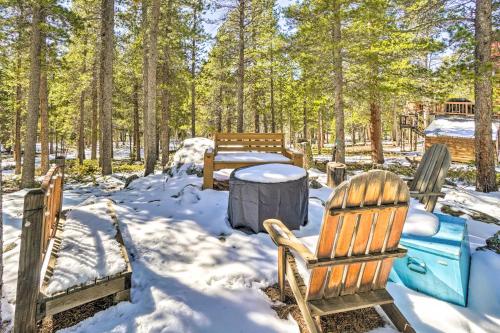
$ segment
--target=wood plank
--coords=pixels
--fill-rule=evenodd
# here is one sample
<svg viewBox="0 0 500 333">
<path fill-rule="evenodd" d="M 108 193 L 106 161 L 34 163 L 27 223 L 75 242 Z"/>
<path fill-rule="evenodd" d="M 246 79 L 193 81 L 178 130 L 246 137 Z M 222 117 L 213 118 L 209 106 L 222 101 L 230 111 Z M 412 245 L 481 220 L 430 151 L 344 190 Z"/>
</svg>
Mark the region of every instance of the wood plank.
<svg viewBox="0 0 500 333">
<path fill-rule="evenodd" d="M 268 139 L 254 140 L 250 139 L 246 140 L 240 139 L 217 139 L 215 142 L 216 145 L 219 146 L 248 145 L 265 146 L 280 146 L 280 148 L 283 144 L 283 141 L 280 139 Z"/>
<path fill-rule="evenodd" d="M 315 262 L 307 263 L 306 267 L 311 269 L 312 268 L 328 266 L 332 266 L 349 264 L 359 262 L 361 263 L 375 261 L 390 258 L 404 257 L 408 250 L 401 248 L 397 248 L 399 249 L 383 252 L 385 253 L 374 253 L 364 254 L 353 256 L 339 257 L 327 259 L 320 259 Z"/>
<path fill-rule="evenodd" d="M 281 133 L 217 133 L 215 134 L 215 138 L 216 140 L 225 139 L 279 139 L 283 140 L 283 134 Z"/>
<path fill-rule="evenodd" d="M 215 167 L 214 154 L 212 150 L 213 149 L 207 149 L 207 150 L 204 155 L 203 179 L 203 189 L 213 189 L 213 174 Z"/>
<path fill-rule="evenodd" d="M 394 302 L 392 297 L 384 288 L 379 290 L 371 291 L 351 295 L 339 296 L 334 298 L 309 301 L 308 303 L 313 315 L 322 315 L 333 314 L 341 312 L 350 311 L 370 307 L 383 304 L 390 304 Z"/>
<path fill-rule="evenodd" d="M 351 255 L 357 231 L 359 227 L 360 216 L 356 214 L 343 214 L 343 226 L 338 233 L 338 240 L 335 245 L 333 257 L 343 257 Z M 366 173 L 351 179 L 349 189 L 346 196 L 345 207 L 344 209 L 357 208 L 363 203 L 366 194 L 368 190 L 369 181 L 366 180 L 372 178 L 374 174 Z M 325 297 L 331 297 L 339 295 L 343 291 L 349 265 L 341 265 L 332 267 L 330 276 L 325 293 Z"/>
<path fill-rule="evenodd" d="M 374 207 L 361 212 L 358 231 L 355 237 L 355 241 L 352 255 L 357 257 L 360 255 L 367 254 L 371 240 L 377 215 L 386 210 L 390 211 L 396 209 L 389 204 L 381 206 L 374 206 L 380 203 L 379 202 L 382 196 L 383 188 L 386 176 L 386 173 L 371 172 L 366 179 L 367 187 L 362 203 L 363 207 L 361 208 Z M 340 295 L 353 294 L 359 289 L 358 282 L 360 278 L 360 274 L 362 275 L 365 267 L 364 263 L 361 262 L 357 263 L 349 264 L 347 271 L 343 289 Z"/>
<path fill-rule="evenodd" d="M 321 333 L 321 327 L 318 327 L 317 323 L 312 317 L 308 304 L 304 298 L 304 294 L 302 290 L 301 285 L 299 285 L 299 281 L 302 282 L 302 281 L 296 267 L 295 261 L 291 255 L 290 256 L 286 255 L 289 259 L 286 266 L 286 276 L 288 281 L 304 320 L 308 328 L 310 333 Z"/>
<path fill-rule="evenodd" d="M 24 204 L 21 237 L 16 299 L 16 307 L 14 323 L 14 333 L 32 333 L 37 332 L 36 319 L 36 306 L 39 293 L 39 287 L 41 275 L 41 266 L 43 262 L 43 258 L 42 254 L 43 250 L 42 238 L 44 197 L 45 193 L 42 189 L 35 189 L 30 191 L 25 195 Z"/>
<path fill-rule="evenodd" d="M 280 146 L 276 147 L 266 146 L 218 146 L 217 149 L 218 152 L 227 151 L 249 151 L 268 152 L 282 152 L 282 148 Z"/>
<path fill-rule="evenodd" d="M 287 162 L 283 161 L 284 162 L 259 162 L 255 161 L 249 162 L 233 162 L 215 161 L 214 164 L 214 170 L 228 169 L 234 169 L 246 166 L 258 165 L 274 163 L 287 164 L 291 164 L 291 161 Z"/>
<path fill-rule="evenodd" d="M 337 231 L 343 224 L 343 216 L 333 216 L 329 214 L 324 214 L 316 252 L 317 259 L 331 259 L 336 239 Z M 329 271 L 329 267 L 320 267 L 318 268 L 312 269 L 306 299 L 316 299 L 321 298 L 322 293 L 328 277 Z M 340 208 L 345 206 L 345 195 L 349 188 L 349 183 L 344 183 L 335 189 L 334 193 L 330 196 L 329 201 L 326 202 L 325 207 L 333 207 Z"/>
<path fill-rule="evenodd" d="M 345 215 L 352 214 L 356 215 L 361 214 L 365 214 L 377 212 L 380 213 L 380 212 L 389 211 L 389 213 L 398 209 L 399 208 L 407 207 L 409 205 L 406 203 L 386 203 L 388 204 L 375 205 L 369 204 L 368 206 L 356 207 L 348 207 L 341 209 L 333 209 L 335 208 L 330 209 L 330 215 Z"/>
<path fill-rule="evenodd" d="M 394 325 L 398 330 L 399 332 L 408 333 L 416 333 L 416 332 L 404 316 L 396 306 L 394 303 L 388 303 L 390 304 L 385 304 L 381 305 L 382 310 L 385 312 Z"/>
<path fill-rule="evenodd" d="M 127 289 L 126 286 L 126 276 L 122 276 L 87 287 L 74 290 L 67 294 L 63 294 L 53 297 L 42 298 L 40 301 L 40 307 L 41 311 L 40 315 L 46 316 L 55 314 L 104 297 L 114 294 Z"/>
<path fill-rule="evenodd" d="M 287 261 L 286 254 L 286 250 L 284 246 L 278 246 L 278 281 L 280 292 L 280 299 L 283 303 L 285 300 L 285 282 L 286 262 Z"/>
</svg>

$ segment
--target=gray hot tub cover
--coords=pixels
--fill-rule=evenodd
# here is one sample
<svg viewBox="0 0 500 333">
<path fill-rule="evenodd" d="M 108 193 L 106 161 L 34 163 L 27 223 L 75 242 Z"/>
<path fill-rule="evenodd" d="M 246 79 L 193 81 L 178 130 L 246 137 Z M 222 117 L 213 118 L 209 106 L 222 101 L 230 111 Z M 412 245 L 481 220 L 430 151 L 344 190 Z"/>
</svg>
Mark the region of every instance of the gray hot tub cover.
<svg viewBox="0 0 500 333">
<path fill-rule="evenodd" d="M 236 171 L 253 167 L 251 166 L 234 170 L 231 174 L 229 182 L 230 186 L 228 209 L 228 219 L 233 228 L 248 228 L 257 233 L 266 231 L 263 227 L 263 223 L 266 219 L 273 218 L 279 219 L 291 230 L 296 230 L 307 223 L 308 215 L 308 197 L 309 193 L 307 172 L 305 176 L 299 179 L 278 183 L 269 183 L 255 182 L 237 179 L 235 176 Z"/>
</svg>

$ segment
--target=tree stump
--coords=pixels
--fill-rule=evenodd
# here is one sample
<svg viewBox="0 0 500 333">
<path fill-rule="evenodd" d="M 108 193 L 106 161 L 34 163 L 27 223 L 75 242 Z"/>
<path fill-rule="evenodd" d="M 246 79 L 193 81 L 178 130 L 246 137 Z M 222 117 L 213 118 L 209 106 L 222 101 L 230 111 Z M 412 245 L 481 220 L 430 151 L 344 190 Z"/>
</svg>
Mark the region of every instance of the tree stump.
<svg viewBox="0 0 500 333">
<path fill-rule="evenodd" d="M 335 162 L 328 162 L 326 167 L 327 179 L 327 186 L 331 188 L 334 188 L 344 181 L 346 178 L 346 165 L 341 163 Z"/>
</svg>

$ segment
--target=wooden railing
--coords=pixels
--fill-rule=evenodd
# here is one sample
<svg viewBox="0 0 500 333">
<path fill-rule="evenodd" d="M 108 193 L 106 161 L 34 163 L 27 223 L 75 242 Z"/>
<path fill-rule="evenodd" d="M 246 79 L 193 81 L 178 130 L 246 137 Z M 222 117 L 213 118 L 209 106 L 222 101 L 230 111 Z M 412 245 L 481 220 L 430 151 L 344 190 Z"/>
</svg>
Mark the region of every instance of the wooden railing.
<svg viewBox="0 0 500 333">
<path fill-rule="evenodd" d="M 45 176 L 41 188 L 31 190 L 25 195 L 24 202 L 18 275 L 14 327 L 14 333 L 36 332 L 36 314 L 41 276 L 41 270 L 48 248 L 50 239 L 57 228 L 62 206 L 62 195 L 64 179 L 64 158 L 56 158 L 56 162 Z"/>
<path fill-rule="evenodd" d="M 439 109 L 438 107 L 438 114 L 458 115 L 474 115 L 474 103 L 470 102 L 445 102 Z"/>
<path fill-rule="evenodd" d="M 62 192 L 64 172 L 64 159 L 59 159 L 57 164 L 53 165 L 45 176 L 41 185 L 41 189 L 45 192 L 44 206 L 43 227 L 43 233 L 42 237 L 44 246 L 44 253 L 46 252 L 49 240 L 53 237 L 57 228 L 57 225 L 62 206 Z"/>
</svg>

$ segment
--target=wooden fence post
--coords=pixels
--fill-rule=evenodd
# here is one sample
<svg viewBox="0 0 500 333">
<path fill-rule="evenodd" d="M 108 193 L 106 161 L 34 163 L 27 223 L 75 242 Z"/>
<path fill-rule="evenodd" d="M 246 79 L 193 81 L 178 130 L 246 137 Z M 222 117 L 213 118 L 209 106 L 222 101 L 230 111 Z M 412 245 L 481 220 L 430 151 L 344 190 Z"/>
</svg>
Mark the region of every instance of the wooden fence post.
<svg viewBox="0 0 500 333">
<path fill-rule="evenodd" d="M 331 188 L 334 188 L 344 181 L 346 178 L 346 165 L 341 163 L 335 162 L 328 162 L 326 167 L 327 179 L 327 186 Z"/>
<path fill-rule="evenodd" d="M 61 213 L 63 201 L 63 190 L 64 186 L 65 166 L 65 157 L 63 156 L 58 156 L 54 159 L 56 164 L 61 170 L 61 174 L 62 174 L 60 182 L 61 182 L 60 188 L 59 191 L 59 203 L 57 207 L 57 221 L 59 220 Z"/>
<path fill-rule="evenodd" d="M 44 200 L 45 192 L 41 189 L 30 190 L 25 196 L 24 203 L 19 264 L 17 287 L 15 316 L 14 325 L 14 333 L 33 333 L 37 332 L 36 317 L 41 271 L 43 246 L 42 236 L 43 230 Z"/>
</svg>

